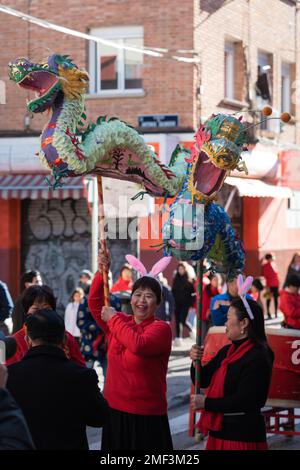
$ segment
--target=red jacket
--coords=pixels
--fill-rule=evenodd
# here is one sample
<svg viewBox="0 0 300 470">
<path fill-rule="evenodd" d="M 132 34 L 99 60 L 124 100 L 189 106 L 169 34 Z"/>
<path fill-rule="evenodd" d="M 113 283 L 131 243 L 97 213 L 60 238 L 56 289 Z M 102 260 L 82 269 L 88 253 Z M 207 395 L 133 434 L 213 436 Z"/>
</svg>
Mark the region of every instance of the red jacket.
<svg viewBox="0 0 300 470">
<path fill-rule="evenodd" d="M 119 313 L 106 323 L 101 320 L 101 312 L 103 304 L 103 280 L 101 274 L 97 273 L 94 278 L 90 289 L 88 302 L 91 313 L 99 326 L 107 334 L 108 348 L 108 368 L 104 392 L 105 397 L 111 408 L 132 414 L 147 415 L 163 415 L 167 413 L 166 380 L 168 362 L 171 350 L 172 336 L 171 328 L 166 322 L 157 320 L 154 316 L 145 320 L 141 324 L 136 324 L 133 316 Z"/>
<path fill-rule="evenodd" d="M 124 280 L 120 277 L 117 282 L 113 285 L 111 289 L 111 293 L 117 292 L 130 291 L 132 290 L 132 281 L 126 281 Z"/>
<path fill-rule="evenodd" d="M 278 271 L 274 263 L 272 262 L 268 262 L 262 265 L 262 274 L 264 278 L 265 276 L 266 282 L 266 286 L 269 287 L 277 287 L 279 286 L 279 282 Z"/>
<path fill-rule="evenodd" d="M 8 365 L 21 361 L 25 355 L 28 351 L 28 346 L 25 340 L 25 331 L 23 328 L 16 332 L 13 336 L 17 343 L 17 351 L 10 359 L 5 362 Z M 67 339 L 66 350 L 66 354 L 69 359 L 82 366 L 86 368 L 86 365 L 77 343 L 73 336 L 70 333 L 66 332 Z"/>
<path fill-rule="evenodd" d="M 281 290 L 279 299 L 280 299 L 279 303 L 279 307 L 283 314 L 285 319 L 285 323 L 289 326 L 296 329 L 300 329 L 300 295 L 297 293 L 294 294 L 289 292 L 286 290 Z"/>
</svg>

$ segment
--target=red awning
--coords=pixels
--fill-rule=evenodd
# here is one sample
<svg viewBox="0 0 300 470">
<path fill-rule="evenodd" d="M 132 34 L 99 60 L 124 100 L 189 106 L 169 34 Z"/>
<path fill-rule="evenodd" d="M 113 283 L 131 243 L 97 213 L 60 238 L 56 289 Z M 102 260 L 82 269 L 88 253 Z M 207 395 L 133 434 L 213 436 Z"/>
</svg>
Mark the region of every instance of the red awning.
<svg viewBox="0 0 300 470">
<path fill-rule="evenodd" d="M 87 191 L 86 182 L 83 176 L 63 179 L 63 187 L 54 190 L 49 189 L 49 185 L 45 179 L 45 175 L 19 174 L 14 174 L 12 175 L 4 175 L 0 176 L 0 199 L 62 199 L 72 198 L 73 199 L 87 198 Z"/>
</svg>

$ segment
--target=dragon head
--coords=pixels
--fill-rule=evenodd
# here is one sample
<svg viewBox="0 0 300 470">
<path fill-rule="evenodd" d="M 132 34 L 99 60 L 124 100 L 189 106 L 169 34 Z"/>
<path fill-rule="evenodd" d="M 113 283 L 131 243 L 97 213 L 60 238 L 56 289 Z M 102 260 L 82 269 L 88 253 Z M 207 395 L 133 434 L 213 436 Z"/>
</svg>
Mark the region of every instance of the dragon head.
<svg viewBox="0 0 300 470">
<path fill-rule="evenodd" d="M 247 141 L 247 133 L 244 124 L 238 119 L 231 115 L 220 114 L 211 116 L 200 128 L 195 135 L 195 142 L 190 159 L 186 160 L 192 165 L 189 182 L 189 189 L 196 200 L 200 201 L 213 199 L 221 188 L 228 171 L 236 169 L 247 172 L 245 163 L 241 161 L 241 153 L 244 149 L 244 145 Z"/>
<path fill-rule="evenodd" d="M 8 64 L 9 72 L 9 78 L 21 87 L 35 92 L 36 97 L 27 103 L 27 107 L 30 112 L 36 113 L 40 113 L 53 106 L 55 101 L 59 95 L 63 95 L 70 99 L 76 99 L 85 92 L 87 84 L 89 78 L 87 72 L 79 70 L 78 68 L 67 55 L 62 56 L 57 54 L 53 54 L 44 62 L 38 63 L 34 63 L 25 58 L 19 58 L 13 61 Z"/>
</svg>

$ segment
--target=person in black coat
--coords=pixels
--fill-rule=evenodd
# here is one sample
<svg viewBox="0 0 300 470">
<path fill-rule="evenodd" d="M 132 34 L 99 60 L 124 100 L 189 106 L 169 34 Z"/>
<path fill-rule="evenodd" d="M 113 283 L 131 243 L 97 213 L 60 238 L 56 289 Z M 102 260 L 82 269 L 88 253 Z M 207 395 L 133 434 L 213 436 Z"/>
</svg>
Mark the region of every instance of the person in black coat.
<svg viewBox="0 0 300 470">
<path fill-rule="evenodd" d="M 191 330 L 190 326 L 186 322 L 189 310 L 192 306 L 195 300 L 195 293 L 193 283 L 189 278 L 186 263 L 182 262 L 177 265 L 177 272 L 174 278 L 172 287 L 172 291 L 175 301 L 175 309 L 176 331 L 176 338 L 180 338 L 182 334 L 181 327 L 186 326 L 190 332 Z"/>
<path fill-rule="evenodd" d="M 39 271 L 30 270 L 32 271 L 26 271 L 22 276 L 20 281 L 21 287 L 21 294 L 17 299 L 14 306 L 12 313 L 13 330 L 12 332 L 13 334 L 20 330 L 25 322 L 26 316 L 22 302 L 24 291 L 29 287 L 35 285 L 42 285 L 41 275 L 40 275 Z"/>
<path fill-rule="evenodd" d="M 158 277 L 159 280 L 161 285 L 162 291 L 162 300 L 155 314 L 155 316 L 161 320 L 169 322 L 171 322 L 171 319 L 175 311 L 175 301 L 171 288 L 169 287 L 167 279 L 163 277 L 162 272 Z"/>
<path fill-rule="evenodd" d="M 16 349 L 16 343 L 13 337 L 5 337 L 0 330 L 0 450 L 33 450 L 34 448 L 33 442 L 26 422 L 22 412 L 11 395 L 6 388 L 7 378 L 7 369 L 1 362 L 1 360 L 7 359 L 15 353 Z M 3 343 L 5 344 L 5 351 L 4 358 L 2 357 Z"/>
<path fill-rule="evenodd" d="M 192 408 L 202 410 L 199 426 L 200 432 L 209 433 L 209 438 L 206 449 L 211 450 L 267 450 L 265 423 L 261 411 L 266 402 L 271 379 L 274 354 L 268 345 L 264 329 L 264 319 L 262 309 L 254 300 L 246 299 L 253 315 L 253 320 L 249 315 L 242 300 L 238 298 L 232 301 L 228 314 L 228 319 L 226 325 L 226 332 L 232 343 L 221 348 L 214 358 L 200 369 L 200 382 L 201 388 L 207 389 L 204 395 L 192 395 Z M 203 351 L 197 346 L 193 346 L 191 353 L 191 360 L 202 359 Z M 195 370 L 193 364 L 191 370 L 192 381 L 195 379 Z"/>
<path fill-rule="evenodd" d="M 5 450 L 34 450 L 34 446 L 24 416 L 9 392 L 6 390 L 5 385 L 7 378 L 7 368 L 0 363 L 0 451 Z"/>
<path fill-rule="evenodd" d="M 24 324 L 27 331 L 27 338 L 30 348 L 28 352 L 21 361 L 8 367 L 8 380 L 7 387 L 13 396 L 23 412 L 27 422 L 35 445 L 38 450 L 81 450 L 88 449 L 88 443 L 86 433 L 86 426 L 101 427 L 105 421 L 107 409 L 107 405 L 98 387 L 98 380 L 96 372 L 82 367 L 66 358 L 63 348 L 63 344 L 65 332 L 64 321 L 55 311 L 47 310 L 38 310 L 35 314 L 31 315 Z"/>
</svg>

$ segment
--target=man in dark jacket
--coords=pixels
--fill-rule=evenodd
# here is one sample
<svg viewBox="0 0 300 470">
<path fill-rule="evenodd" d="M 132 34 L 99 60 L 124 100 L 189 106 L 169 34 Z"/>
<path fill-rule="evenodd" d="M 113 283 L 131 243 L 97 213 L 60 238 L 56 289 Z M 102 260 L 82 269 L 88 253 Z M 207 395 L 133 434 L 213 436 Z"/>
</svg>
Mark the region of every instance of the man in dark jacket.
<svg viewBox="0 0 300 470">
<path fill-rule="evenodd" d="M 14 338 L 5 337 L 1 331 L 0 333 L 0 450 L 33 450 L 34 446 L 24 416 L 9 392 L 6 390 L 7 374 L 7 369 L 1 362 L 14 354 L 16 347 Z"/>
<path fill-rule="evenodd" d="M 28 352 L 21 361 L 8 367 L 9 375 L 7 387 L 22 410 L 27 421 L 35 445 L 38 450 L 70 449 L 79 450 L 88 449 L 86 426 L 102 427 L 106 416 L 107 405 L 98 388 L 98 380 L 96 372 L 82 367 L 66 358 L 63 348 L 65 330 L 63 320 L 56 312 L 49 310 L 39 310 L 28 318 L 24 325 L 27 330 L 27 338 L 30 348 Z"/>
</svg>

